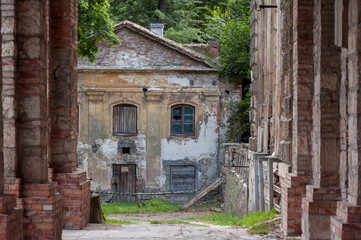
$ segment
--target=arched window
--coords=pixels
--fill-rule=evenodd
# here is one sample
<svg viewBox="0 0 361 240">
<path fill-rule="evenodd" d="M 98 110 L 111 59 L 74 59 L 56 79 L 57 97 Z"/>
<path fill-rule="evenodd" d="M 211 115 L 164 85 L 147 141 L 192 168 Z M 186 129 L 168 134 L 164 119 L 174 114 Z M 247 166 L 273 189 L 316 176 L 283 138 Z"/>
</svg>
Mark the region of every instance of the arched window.
<svg viewBox="0 0 361 240">
<path fill-rule="evenodd" d="M 171 108 L 171 115 L 172 113 L 171 120 L 171 133 L 174 134 L 184 134 L 189 135 L 194 134 L 195 130 L 194 121 L 195 123 L 195 112 L 194 107 L 187 105 L 176 105 Z"/>
<path fill-rule="evenodd" d="M 113 134 L 117 135 L 126 134 L 136 134 L 137 132 L 137 107 L 132 105 L 126 104 L 120 104 L 113 107 Z"/>
</svg>

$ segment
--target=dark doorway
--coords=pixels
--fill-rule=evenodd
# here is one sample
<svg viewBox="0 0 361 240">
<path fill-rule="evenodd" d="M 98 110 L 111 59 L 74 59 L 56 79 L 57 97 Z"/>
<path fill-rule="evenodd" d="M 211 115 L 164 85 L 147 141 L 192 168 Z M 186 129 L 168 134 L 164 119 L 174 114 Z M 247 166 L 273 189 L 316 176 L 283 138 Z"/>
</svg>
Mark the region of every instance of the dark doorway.
<svg viewBox="0 0 361 240">
<path fill-rule="evenodd" d="M 116 194 L 113 195 L 113 201 L 116 202 L 134 202 L 135 200 L 135 196 L 130 194 L 134 194 L 136 191 L 136 164 L 114 164 L 113 167 L 112 188 L 112 192 Z"/>
</svg>

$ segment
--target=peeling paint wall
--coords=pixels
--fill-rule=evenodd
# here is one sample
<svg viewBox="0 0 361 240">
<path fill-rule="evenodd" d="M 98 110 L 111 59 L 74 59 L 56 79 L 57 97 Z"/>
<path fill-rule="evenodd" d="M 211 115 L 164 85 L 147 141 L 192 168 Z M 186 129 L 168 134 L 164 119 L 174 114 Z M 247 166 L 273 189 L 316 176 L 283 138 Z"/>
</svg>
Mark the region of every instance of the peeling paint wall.
<svg viewBox="0 0 361 240">
<path fill-rule="evenodd" d="M 241 89 L 235 90 L 234 83 L 225 80 L 220 81 L 217 71 L 183 54 L 133 31 L 125 29 L 119 33 L 123 45 L 110 49 L 103 46 L 100 51 L 100 57 L 95 64 L 88 63 L 84 60 L 80 60 L 78 77 L 79 127 L 78 166 L 88 171 L 88 177 L 92 180 L 91 187 L 93 191 L 106 194 L 113 192 L 112 185 L 114 177 L 111 167 L 115 164 L 136 164 L 136 188 L 138 192 L 158 192 L 171 191 L 170 182 L 170 166 L 188 165 L 195 166 L 196 172 L 196 189 L 202 189 L 218 177 L 219 155 L 219 147 L 220 141 L 224 141 L 224 137 L 227 115 L 227 101 L 231 98 L 238 98 Z M 113 125 L 113 106 L 118 104 L 130 104 L 137 107 L 137 134 L 118 136 L 112 133 Z M 171 135 L 171 107 L 178 104 L 185 104 L 195 107 L 195 134 L 188 136 Z M 186 200 L 190 195 L 171 198 L 175 201 Z M 122 63 L 114 59 L 122 55 Z M 124 147 L 129 149 L 129 153 L 122 153 Z M 158 66 L 152 66 L 151 62 Z M 223 92 L 228 89 L 228 93 Z"/>
</svg>

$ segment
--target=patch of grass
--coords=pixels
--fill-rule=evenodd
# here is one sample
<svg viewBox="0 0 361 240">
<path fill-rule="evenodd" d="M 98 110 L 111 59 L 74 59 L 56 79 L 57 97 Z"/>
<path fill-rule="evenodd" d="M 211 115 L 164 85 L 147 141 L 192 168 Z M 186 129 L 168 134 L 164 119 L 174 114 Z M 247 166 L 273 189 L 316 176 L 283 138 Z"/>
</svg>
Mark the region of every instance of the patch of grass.
<svg viewBox="0 0 361 240">
<path fill-rule="evenodd" d="M 176 204 L 173 204 L 168 202 L 163 199 L 159 198 L 155 198 L 148 201 L 147 201 L 139 207 L 137 203 L 103 203 L 102 205 L 102 209 L 105 214 L 116 213 L 136 213 L 157 212 L 172 212 L 177 211 L 181 208 Z"/>
<path fill-rule="evenodd" d="M 251 228 L 247 230 L 248 233 L 253 234 L 261 234 L 259 235 L 268 234 L 270 230 L 270 227 L 269 229 L 268 224 L 258 224 L 260 225 L 255 225 L 251 227 Z"/>
<path fill-rule="evenodd" d="M 271 231 L 272 225 L 278 221 L 280 219 L 276 219 L 268 222 L 264 222 L 259 224 L 256 224 L 250 227 L 251 228 L 247 230 L 248 233 L 253 234 L 267 234 Z"/>
<path fill-rule="evenodd" d="M 218 207 L 220 206 L 220 202 L 216 200 L 210 200 L 212 201 L 208 201 L 198 202 L 193 205 L 186 210 L 198 210 L 209 209 L 213 207 Z"/>
<path fill-rule="evenodd" d="M 265 212 L 256 212 L 243 217 L 241 216 L 237 216 L 234 214 L 228 215 L 230 214 L 222 213 L 215 213 L 210 215 L 206 215 L 198 218 L 191 217 L 190 220 L 199 220 L 207 222 L 215 225 L 228 226 L 243 226 L 250 227 L 256 223 L 262 222 L 275 216 L 276 212 L 273 210 Z"/>
<path fill-rule="evenodd" d="M 119 224 L 124 225 L 129 224 L 133 224 L 133 222 L 119 219 L 113 219 L 105 218 L 105 222 L 108 223 Z"/>
<path fill-rule="evenodd" d="M 189 224 L 191 223 L 179 220 L 151 220 L 150 223 L 153 224 Z"/>
</svg>

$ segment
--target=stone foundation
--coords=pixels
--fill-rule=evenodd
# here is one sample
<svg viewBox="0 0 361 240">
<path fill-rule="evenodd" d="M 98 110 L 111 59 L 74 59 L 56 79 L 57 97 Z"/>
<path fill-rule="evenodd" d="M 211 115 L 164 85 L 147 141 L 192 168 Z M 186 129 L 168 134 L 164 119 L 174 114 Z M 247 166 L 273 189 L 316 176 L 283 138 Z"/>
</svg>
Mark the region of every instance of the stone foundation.
<svg viewBox="0 0 361 240">
<path fill-rule="evenodd" d="M 340 200 L 341 192 L 340 188 L 332 187 L 324 187 L 318 188 L 309 184 L 306 188 L 306 197 L 302 199 L 302 238 L 307 240 L 312 239 L 330 239 L 330 222 L 331 216 L 336 214 L 337 201 Z"/>
<path fill-rule="evenodd" d="M 16 195 L 0 195 L 0 239 L 7 240 L 14 240 L 23 239 L 23 234 L 22 227 L 23 223 L 22 210 L 16 208 Z"/>
<path fill-rule="evenodd" d="M 61 239 L 62 231 L 61 219 L 62 209 L 62 198 L 58 191 L 58 185 L 55 181 L 50 183 L 40 184 L 30 184 L 21 186 L 21 195 L 24 199 L 24 237 L 27 239 L 45 239 L 50 240 Z"/>
<path fill-rule="evenodd" d="M 331 217 L 331 240 L 357 239 L 361 239 L 361 205 L 354 205 L 347 202 L 337 202 L 337 216 Z"/>
<path fill-rule="evenodd" d="M 285 235 L 299 235 L 302 233 L 301 222 L 302 209 L 301 206 L 302 202 L 302 198 L 306 196 L 306 185 L 309 180 L 307 176 L 297 176 L 293 174 L 287 174 L 285 180 L 281 182 L 282 191 L 281 210 L 282 208 L 281 217 L 281 226 L 284 231 Z"/>
<path fill-rule="evenodd" d="M 90 220 L 90 181 L 86 180 L 86 172 L 82 171 L 79 171 L 71 173 L 54 173 L 54 181 L 57 181 L 59 185 L 59 191 L 63 196 L 63 227 L 66 229 L 82 229 Z"/>
</svg>

